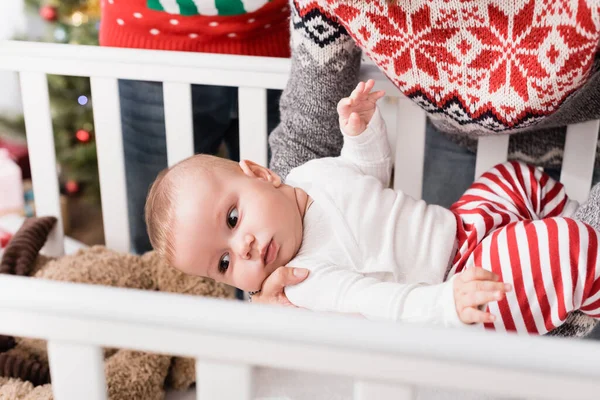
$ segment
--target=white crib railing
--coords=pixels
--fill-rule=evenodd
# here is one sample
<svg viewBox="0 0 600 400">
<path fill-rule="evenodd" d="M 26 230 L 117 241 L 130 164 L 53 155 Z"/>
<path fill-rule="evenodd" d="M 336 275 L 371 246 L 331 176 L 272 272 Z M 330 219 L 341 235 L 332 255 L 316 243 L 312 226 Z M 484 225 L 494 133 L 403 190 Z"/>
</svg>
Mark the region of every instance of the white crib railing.
<svg viewBox="0 0 600 400">
<path fill-rule="evenodd" d="M 520 398 L 597 399 L 600 388 L 600 347 L 591 342 L 495 335 L 469 331 L 443 330 L 420 326 L 380 323 L 347 317 L 317 314 L 306 311 L 245 304 L 236 301 L 205 299 L 179 295 L 37 280 L 15 277 L 1 277 L 0 282 L 0 329 L 4 334 L 48 339 L 51 370 L 56 399 L 104 399 L 103 390 L 104 380 L 100 346 L 116 347 L 193 357 L 197 359 L 198 399 L 249 399 L 252 391 L 251 366 L 262 366 L 351 376 L 357 379 L 357 399 L 412 399 L 413 388 L 422 385 L 479 390 L 494 394 Z"/>
<path fill-rule="evenodd" d="M 198 399 L 251 399 L 253 365 L 351 376 L 355 378 L 355 399 L 413 399 L 416 387 L 427 386 L 472 390 L 519 398 L 597 398 L 600 391 L 600 347 L 588 342 L 522 337 L 467 331 L 441 330 L 430 327 L 371 322 L 349 317 L 324 315 L 295 310 L 176 295 L 0 276 L 0 333 L 47 339 L 55 399 L 106 399 L 100 347 L 116 347 L 193 357 L 197 359 Z M 129 245 L 125 181 L 117 79 L 133 79 L 163 82 L 169 164 L 193 154 L 190 84 L 205 84 L 239 87 L 239 103 L 241 156 L 266 164 L 266 89 L 283 89 L 288 76 L 290 60 L 29 43 L 0 42 L 0 69 L 20 72 L 20 76 L 37 211 L 41 215 L 60 215 L 59 199 L 46 77 L 45 73 L 91 77 L 104 221 L 107 247 L 127 252 Z M 395 165 L 413 174 L 396 174 L 394 186 L 420 198 L 423 170 L 425 113 L 404 98 L 394 98 L 381 104 L 397 152 Z M 597 121 L 569 127 L 562 178 L 570 195 L 582 201 L 589 191 L 598 131 Z M 476 173 L 506 159 L 508 144 L 507 136 L 480 139 Z M 62 227 L 58 226 L 44 251 L 56 256 L 63 252 Z M 377 79 L 377 87 L 397 95 L 395 88 L 370 66 L 363 67 L 363 76 Z"/>
</svg>

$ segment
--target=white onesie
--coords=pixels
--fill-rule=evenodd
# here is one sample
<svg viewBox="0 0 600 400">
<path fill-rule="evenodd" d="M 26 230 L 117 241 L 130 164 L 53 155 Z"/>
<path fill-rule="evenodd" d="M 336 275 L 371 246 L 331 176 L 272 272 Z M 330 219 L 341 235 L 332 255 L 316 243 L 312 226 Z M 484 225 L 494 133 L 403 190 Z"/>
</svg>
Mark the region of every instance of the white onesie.
<svg viewBox="0 0 600 400">
<path fill-rule="evenodd" d="M 287 265 L 310 269 L 309 277 L 302 283 L 284 288 L 286 295 L 293 304 L 312 310 L 360 314 L 371 319 L 435 323 L 447 326 L 463 326 L 456 313 L 451 281 L 443 282 L 445 272 L 455 252 L 456 219 L 450 210 L 415 200 L 401 192 L 388 188 L 391 175 L 392 157 L 383 120 L 377 110 L 364 133 L 355 137 L 344 135 L 344 143 L 340 157 L 316 159 L 292 170 L 286 179 L 286 184 L 304 189 L 314 201 L 305 214 L 302 246 L 296 256 Z"/>
</svg>

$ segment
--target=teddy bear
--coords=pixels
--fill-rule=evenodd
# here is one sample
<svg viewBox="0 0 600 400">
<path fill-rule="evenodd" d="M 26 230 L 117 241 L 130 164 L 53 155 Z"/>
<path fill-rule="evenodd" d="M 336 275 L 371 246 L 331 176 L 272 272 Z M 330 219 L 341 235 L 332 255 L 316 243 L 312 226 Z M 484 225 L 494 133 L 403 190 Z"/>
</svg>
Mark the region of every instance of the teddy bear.
<svg viewBox="0 0 600 400">
<path fill-rule="evenodd" d="M 27 276 L 37 279 L 46 279 L 138 289 L 231 299 L 235 299 L 235 289 L 207 278 L 186 275 L 166 265 L 156 253 L 152 251 L 140 256 L 113 251 L 103 246 L 95 246 L 80 250 L 74 254 L 56 258 L 49 258 L 39 253 L 57 220 L 52 217 L 28 218 L 6 248 L 0 263 L 0 273 Z M 104 349 L 106 381 L 109 400 L 159 400 L 165 398 L 165 388 L 185 390 L 195 383 L 195 363 L 193 359 L 121 349 Z M 15 400 L 52 400 L 52 393 L 45 341 L 28 338 L 16 338 L 0 335 L 0 399 Z"/>
</svg>

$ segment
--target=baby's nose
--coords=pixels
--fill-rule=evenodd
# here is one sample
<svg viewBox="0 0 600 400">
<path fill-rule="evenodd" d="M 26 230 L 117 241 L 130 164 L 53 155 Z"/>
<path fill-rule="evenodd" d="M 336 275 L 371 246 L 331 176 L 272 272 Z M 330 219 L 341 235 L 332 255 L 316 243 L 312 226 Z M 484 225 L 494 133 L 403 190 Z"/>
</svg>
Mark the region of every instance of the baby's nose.
<svg viewBox="0 0 600 400">
<path fill-rule="evenodd" d="M 251 257 L 252 245 L 253 244 L 255 240 L 253 236 L 249 234 L 245 234 L 242 241 L 240 255 L 243 259 L 250 259 Z"/>
</svg>

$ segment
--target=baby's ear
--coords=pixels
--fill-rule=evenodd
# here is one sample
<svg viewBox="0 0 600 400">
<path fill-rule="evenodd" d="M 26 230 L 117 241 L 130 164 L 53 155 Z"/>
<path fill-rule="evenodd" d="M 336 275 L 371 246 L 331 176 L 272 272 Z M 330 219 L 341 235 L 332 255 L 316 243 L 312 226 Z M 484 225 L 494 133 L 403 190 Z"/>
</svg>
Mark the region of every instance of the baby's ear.
<svg viewBox="0 0 600 400">
<path fill-rule="evenodd" d="M 275 188 L 281 186 L 281 178 L 275 173 L 269 169 L 253 162 L 249 160 L 241 160 L 239 163 L 241 169 L 246 176 L 256 178 L 272 183 Z"/>
</svg>

